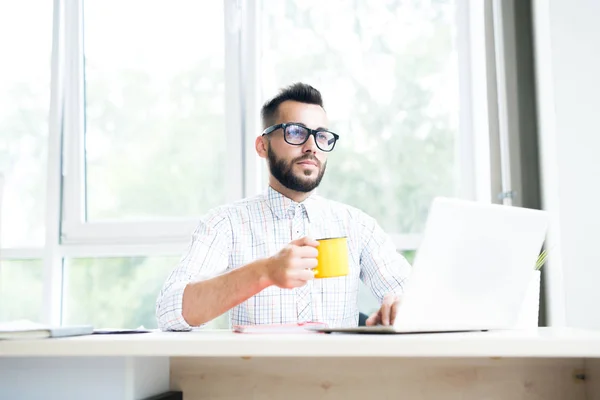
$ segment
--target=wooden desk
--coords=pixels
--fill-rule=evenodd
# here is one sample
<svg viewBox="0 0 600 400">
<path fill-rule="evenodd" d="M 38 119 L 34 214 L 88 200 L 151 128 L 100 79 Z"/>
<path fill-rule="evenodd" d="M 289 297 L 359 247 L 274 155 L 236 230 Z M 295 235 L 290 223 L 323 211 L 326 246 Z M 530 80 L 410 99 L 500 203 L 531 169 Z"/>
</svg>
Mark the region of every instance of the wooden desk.
<svg viewBox="0 0 600 400">
<path fill-rule="evenodd" d="M 204 331 L 184 333 L 156 333 L 133 335 L 98 335 L 73 338 L 0 342 L 0 398 L 123 399 L 139 399 L 170 390 L 182 390 L 185 399 L 262 398 L 279 398 L 292 399 L 321 398 L 367 399 L 372 398 L 443 399 L 600 399 L 600 332 L 570 329 L 543 328 L 529 331 L 410 335 L 330 335 L 316 334 L 294 335 L 243 335 L 226 332 Z"/>
</svg>

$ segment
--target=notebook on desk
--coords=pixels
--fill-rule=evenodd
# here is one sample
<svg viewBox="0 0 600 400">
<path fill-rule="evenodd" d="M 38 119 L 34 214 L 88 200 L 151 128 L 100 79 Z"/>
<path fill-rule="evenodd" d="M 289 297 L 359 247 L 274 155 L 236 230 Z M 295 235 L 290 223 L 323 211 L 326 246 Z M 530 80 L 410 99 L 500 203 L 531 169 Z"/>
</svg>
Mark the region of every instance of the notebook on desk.
<svg viewBox="0 0 600 400">
<path fill-rule="evenodd" d="M 75 336 L 88 335 L 93 333 L 93 327 L 90 325 L 54 326 L 36 323 L 26 320 L 18 320 L 5 323 L 0 323 L 0 340 L 8 340 L 53 338 Z"/>
</svg>

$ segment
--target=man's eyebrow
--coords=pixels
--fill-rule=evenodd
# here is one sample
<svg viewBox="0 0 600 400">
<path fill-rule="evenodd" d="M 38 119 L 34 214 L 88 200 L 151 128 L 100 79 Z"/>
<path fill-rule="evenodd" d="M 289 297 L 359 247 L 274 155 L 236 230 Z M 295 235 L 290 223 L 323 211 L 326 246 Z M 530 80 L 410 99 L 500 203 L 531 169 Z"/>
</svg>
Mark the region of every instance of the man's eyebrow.
<svg viewBox="0 0 600 400">
<path fill-rule="evenodd" d="M 320 131 L 324 130 L 327 131 L 329 130 L 325 127 L 319 127 L 314 130 Z M 294 122 L 295 124 L 300 125 L 304 127 L 308 127 L 303 123 L 299 122 Z"/>
</svg>

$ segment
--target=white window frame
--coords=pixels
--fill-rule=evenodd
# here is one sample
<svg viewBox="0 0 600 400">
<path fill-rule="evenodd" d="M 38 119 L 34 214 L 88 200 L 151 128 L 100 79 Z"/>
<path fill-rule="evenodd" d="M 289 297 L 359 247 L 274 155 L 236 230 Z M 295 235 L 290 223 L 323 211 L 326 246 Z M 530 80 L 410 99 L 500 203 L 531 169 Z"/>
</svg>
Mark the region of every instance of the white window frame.
<svg viewBox="0 0 600 400">
<path fill-rule="evenodd" d="M 456 142 L 455 152 L 458 163 L 457 169 L 458 187 L 455 194 L 461 198 L 489 203 L 495 201 L 495 194 L 499 193 L 497 187 L 492 183 L 500 179 L 500 166 L 493 161 L 499 157 L 499 148 L 493 146 L 490 137 L 497 135 L 498 120 L 493 113 L 496 101 L 495 84 L 495 65 L 492 29 L 493 25 L 491 9 L 491 4 L 487 1 L 456 0 L 456 23 L 457 31 L 456 40 L 459 76 L 459 88 L 460 108 L 458 140 Z M 418 249 L 423 238 L 422 234 L 399 234 L 392 232 L 390 234 L 394 243 L 399 251 L 413 251 Z"/>
<path fill-rule="evenodd" d="M 85 138 L 84 124 L 85 102 L 84 85 L 83 0 L 66 0 L 67 7 L 65 26 L 67 32 L 65 46 L 65 75 L 71 77 L 76 77 L 65 82 L 64 93 L 65 99 L 63 136 L 64 134 L 63 183 L 64 187 L 61 242 L 67 244 L 106 244 L 139 243 L 144 244 L 186 241 L 198 222 L 198 218 L 167 218 L 148 221 L 115 221 L 89 222 L 85 220 L 85 154 L 84 150 Z M 242 4 L 239 0 L 229 0 L 224 3 L 225 27 L 225 107 L 228 113 L 225 123 L 225 139 L 228 153 L 232 155 L 228 160 L 226 173 L 227 191 L 226 200 L 230 201 L 242 197 L 244 188 L 242 163 L 244 131 L 242 112 L 244 105 L 241 100 L 242 86 L 241 54 Z"/>
<path fill-rule="evenodd" d="M 197 224 L 197 219 L 173 218 L 164 220 L 123 222 L 85 222 L 84 93 L 82 0 L 68 0 L 70 5 L 66 23 L 70 40 L 66 45 L 67 75 L 77 77 L 66 82 L 65 91 L 64 125 L 65 151 L 63 213 L 61 241 L 66 244 L 93 244 L 180 243 L 186 241 Z M 248 0 L 226 0 L 225 5 L 225 66 L 226 88 L 226 139 L 229 153 L 240 157 L 230 157 L 227 171 L 228 201 L 255 194 L 263 190 L 266 179 L 263 163 L 255 154 L 253 140 L 260 130 L 258 114 L 260 106 L 259 36 L 260 2 Z M 486 168 L 478 168 L 482 164 L 489 165 L 489 144 L 486 134 L 475 135 L 474 131 L 488 133 L 487 106 L 487 92 L 480 92 L 486 86 L 485 82 L 473 82 L 473 77 L 487 78 L 488 54 L 476 47 L 475 38 L 485 37 L 486 18 L 483 6 L 463 0 L 457 0 L 457 40 L 461 105 L 460 126 L 456 149 L 460 187 L 457 194 L 463 198 L 490 200 L 490 179 Z M 420 241 L 420 235 L 404 235 L 391 232 L 398 249 L 414 250 Z"/>
<path fill-rule="evenodd" d="M 52 43 L 50 97 L 48 127 L 48 144 L 47 177 L 46 231 L 43 261 L 43 307 L 42 315 L 44 322 L 52 324 L 60 324 L 62 308 L 63 288 L 63 260 L 60 253 L 61 205 L 62 175 L 62 133 L 63 123 L 61 110 L 64 106 L 64 87 L 65 81 L 63 56 L 65 49 L 64 40 L 68 33 L 65 26 L 62 22 L 65 18 L 67 13 L 65 0 L 54 0 L 52 36 Z"/>
<path fill-rule="evenodd" d="M 492 145 L 490 138 L 497 129 L 497 120 L 492 113 L 496 105 L 495 88 L 495 59 L 493 53 L 493 21 L 489 1 L 457 0 L 457 41 L 461 112 L 457 159 L 459 163 L 460 179 L 461 184 L 458 194 L 464 198 L 487 203 L 494 202 L 496 193 L 493 182 L 501 172 L 492 161 L 500 151 Z"/>
</svg>

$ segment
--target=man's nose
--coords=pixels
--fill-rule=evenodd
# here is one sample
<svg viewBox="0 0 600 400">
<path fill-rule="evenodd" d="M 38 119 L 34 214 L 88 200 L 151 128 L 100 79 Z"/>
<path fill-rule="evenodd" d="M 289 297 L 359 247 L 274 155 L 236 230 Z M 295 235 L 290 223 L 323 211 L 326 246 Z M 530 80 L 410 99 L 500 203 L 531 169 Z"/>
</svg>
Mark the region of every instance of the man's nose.
<svg viewBox="0 0 600 400">
<path fill-rule="evenodd" d="M 314 135 L 310 135 L 308 139 L 304 144 L 302 148 L 303 152 L 307 152 L 316 153 L 318 148 L 316 144 L 315 138 Z"/>
</svg>

